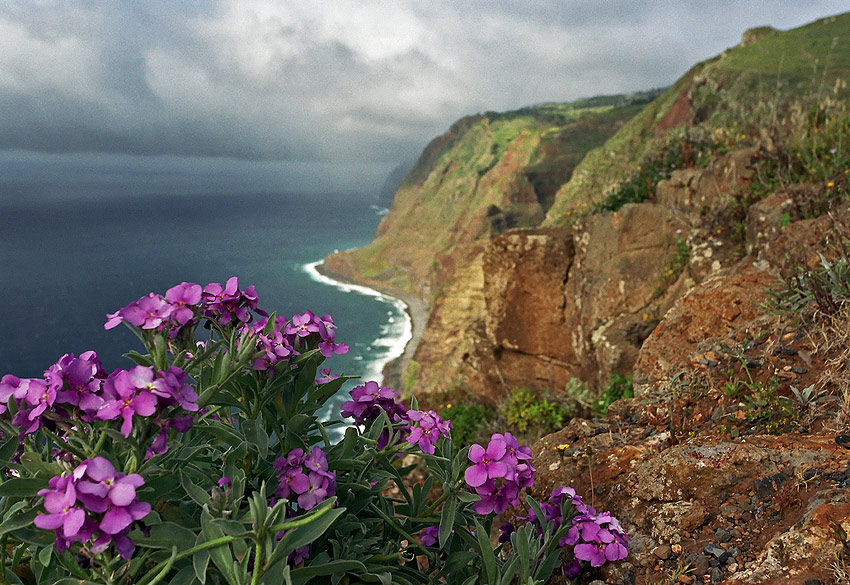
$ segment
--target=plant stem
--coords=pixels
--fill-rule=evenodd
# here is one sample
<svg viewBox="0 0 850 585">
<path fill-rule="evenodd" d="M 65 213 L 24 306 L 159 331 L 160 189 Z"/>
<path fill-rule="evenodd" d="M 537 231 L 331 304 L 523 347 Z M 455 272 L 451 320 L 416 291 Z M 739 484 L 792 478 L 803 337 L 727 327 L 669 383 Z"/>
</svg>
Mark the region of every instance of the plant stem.
<svg viewBox="0 0 850 585">
<path fill-rule="evenodd" d="M 424 516 L 430 516 L 435 511 L 438 506 L 448 499 L 449 493 L 444 491 L 440 496 L 425 512 Z"/>
<path fill-rule="evenodd" d="M 255 555 L 253 572 L 251 581 L 251 585 L 258 585 L 262 572 L 263 574 L 262 568 L 264 564 L 263 560 L 264 554 L 264 538 L 258 538 L 257 540 L 255 549 L 256 551 Z"/>
</svg>

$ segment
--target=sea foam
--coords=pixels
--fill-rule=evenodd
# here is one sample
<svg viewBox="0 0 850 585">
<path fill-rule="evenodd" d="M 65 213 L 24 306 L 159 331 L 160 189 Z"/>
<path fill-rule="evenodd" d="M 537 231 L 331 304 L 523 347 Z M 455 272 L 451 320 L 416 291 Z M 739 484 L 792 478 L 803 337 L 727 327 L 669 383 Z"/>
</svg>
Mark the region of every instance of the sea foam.
<svg viewBox="0 0 850 585">
<path fill-rule="evenodd" d="M 386 364 L 402 356 L 406 346 L 412 337 L 412 322 L 407 309 L 407 305 L 402 300 L 365 286 L 336 280 L 320 273 L 316 268 L 323 262 L 320 260 L 303 265 L 303 269 L 312 279 L 320 283 L 332 286 L 343 292 L 352 293 L 373 297 L 377 300 L 391 307 L 387 312 L 387 322 L 381 329 L 381 336 L 370 344 L 371 352 L 369 356 L 363 356 L 364 364 L 364 370 L 361 375 L 361 381 L 374 381 L 383 384 L 383 369 Z"/>
</svg>

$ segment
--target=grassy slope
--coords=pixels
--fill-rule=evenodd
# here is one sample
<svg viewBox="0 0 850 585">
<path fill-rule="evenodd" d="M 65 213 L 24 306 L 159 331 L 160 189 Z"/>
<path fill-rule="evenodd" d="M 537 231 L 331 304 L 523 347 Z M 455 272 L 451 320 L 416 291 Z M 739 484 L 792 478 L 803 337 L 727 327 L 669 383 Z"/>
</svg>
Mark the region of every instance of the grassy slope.
<svg viewBox="0 0 850 585">
<path fill-rule="evenodd" d="M 560 189 L 544 223 L 552 225 L 569 223 L 571 217 L 591 211 L 594 204 L 602 200 L 607 192 L 634 172 L 643 159 L 657 152 L 661 148 L 670 129 L 661 127 L 678 100 L 688 99 L 689 109 L 683 122 L 692 126 L 701 125 L 709 129 L 723 128 L 725 132 L 734 127 L 763 128 L 780 119 L 791 103 L 805 98 L 816 101 L 831 94 L 837 79 L 850 79 L 850 13 L 824 19 L 786 32 L 768 31 L 746 46 L 738 46 L 713 59 L 697 64 L 664 94 L 650 104 L 602 146 L 591 151 L 576 168 L 571 180 Z M 846 99 L 846 92 L 838 91 L 837 98 Z"/>
<path fill-rule="evenodd" d="M 490 234 L 490 221 L 487 217 L 488 207 L 494 205 L 505 212 L 516 225 L 538 224 L 558 187 L 569 179 L 573 169 L 589 149 L 599 145 L 640 109 L 645 96 L 613 96 L 569 104 L 548 104 L 505 113 L 490 112 L 460 120 L 445 134 L 431 142 L 399 189 L 390 212 L 379 228 L 375 240 L 363 249 L 343 254 L 359 276 L 428 300 L 466 254 L 462 250 L 485 240 Z"/>
</svg>

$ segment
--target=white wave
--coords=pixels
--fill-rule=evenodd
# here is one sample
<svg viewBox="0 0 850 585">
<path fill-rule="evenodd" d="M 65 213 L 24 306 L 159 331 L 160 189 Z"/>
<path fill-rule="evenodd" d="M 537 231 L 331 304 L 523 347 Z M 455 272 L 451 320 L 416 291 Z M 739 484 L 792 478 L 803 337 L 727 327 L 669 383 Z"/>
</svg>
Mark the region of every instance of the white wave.
<svg viewBox="0 0 850 585">
<path fill-rule="evenodd" d="M 401 316 L 400 321 L 390 316 L 388 325 L 381 328 L 382 337 L 372 341 L 371 346 L 377 350 L 369 352 L 372 359 L 365 363 L 361 381 L 373 381 L 383 384 L 383 368 L 389 362 L 402 356 L 407 344 L 412 337 L 412 322 L 408 313 L 406 302 L 365 286 L 338 281 L 318 272 L 317 266 L 323 264 L 321 260 L 303 265 L 303 270 L 315 281 L 338 289 L 344 292 L 358 294 L 371 297 L 394 308 L 396 313 Z M 356 356 L 355 360 L 363 360 L 363 356 Z M 389 315 L 394 314 L 390 310 Z"/>
<path fill-rule="evenodd" d="M 389 213 L 389 208 L 384 207 L 372 204 L 368 207 L 376 212 L 376 215 L 381 216 L 385 216 Z"/>
</svg>

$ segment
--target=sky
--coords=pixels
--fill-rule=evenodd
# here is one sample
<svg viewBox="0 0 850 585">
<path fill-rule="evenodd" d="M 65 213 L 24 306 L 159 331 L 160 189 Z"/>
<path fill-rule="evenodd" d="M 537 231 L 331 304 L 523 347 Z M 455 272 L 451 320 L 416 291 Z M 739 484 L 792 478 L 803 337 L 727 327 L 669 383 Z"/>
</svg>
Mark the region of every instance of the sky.
<svg viewBox="0 0 850 585">
<path fill-rule="evenodd" d="M 394 166 L 413 161 L 427 143 L 464 115 L 604 94 L 624 93 L 670 85 L 692 65 L 738 43 L 744 29 L 767 24 L 783 30 L 850 9 L 850 0 L 763 1 L 659 0 L 303 0 L 0 0 L 0 197 L 3 185 L 23 188 L 27 182 L 76 181 L 76 186 L 109 188 L 102 178 L 129 172 L 164 180 L 207 175 L 220 185 L 246 183 L 252 188 L 327 191 L 375 189 Z"/>
</svg>

